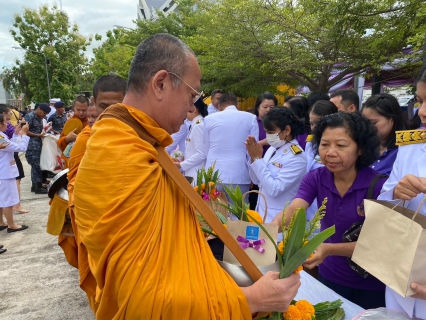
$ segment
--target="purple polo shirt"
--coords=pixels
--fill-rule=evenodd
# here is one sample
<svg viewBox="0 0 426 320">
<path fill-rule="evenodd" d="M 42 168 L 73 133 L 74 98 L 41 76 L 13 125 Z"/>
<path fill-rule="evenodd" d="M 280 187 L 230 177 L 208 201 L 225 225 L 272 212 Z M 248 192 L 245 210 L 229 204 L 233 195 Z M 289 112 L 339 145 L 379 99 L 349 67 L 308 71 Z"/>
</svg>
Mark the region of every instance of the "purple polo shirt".
<svg viewBox="0 0 426 320">
<path fill-rule="evenodd" d="M 296 140 L 297 140 L 299 145 L 301 146 L 304 151 L 306 146 L 306 141 L 308 134 L 306 131 L 304 134 L 297 136 Z"/>
<path fill-rule="evenodd" d="M 259 131 L 259 137 L 258 141 L 260 141 L 266 139 L 266 133 L 263 126 L 262 121 L 258 116 L 257 119 Z M 262 157 L 264 156 L 266 152 L 269 148 L 271 146 L 267 145 L 265 146 L 263 146 L 263 153 Z"/>
<path fill-rule="evenodd" d="M 9 139 L 12 139 L 13 138 L 14 130 L 15 132 L 15 127 L 11 124 L 8 122 L 7 123 L 7 128 L 5 132 L 4 132 Z"/>
<path fill-rule="evenodd" d="M 325 241 L 327 243 L 342 243 L 342 234 L 351 227 L 353 223 L 366 219 L 357 213 L 357 208 L 367 196 L 367 193 L 371 180 L 379 173 L 368 167 L 360 169 L 353 184 L 342 199 L 335 186 L 333 174 L 325 167 L 321 167 L 306 174 L 301 183 L 296 198 L 300 198 L 306 201 L 310 204 L 317 198 L 318 208 L 326 196 L 328 199 L 326 206 L 326 213 L 324 217 L 321 221 L 321 231 L 335 224 L 336 230 L 335 234 Z M 364 279 L 349 267 L 346 257 L 336 256 L 328 256 L 319 267 L 319 272 L 325 279 L 337 284 L 357 289 L 370 290 L 384 290 L 386 286 L 378 280 L 370 276 L 366 279 Z M 373 198 L 377 198 L 386 179 L 380 179 L 376 184 L 374 189 Z"/>
<path fill-rule="evenodd" d="M 392 171 L 393 165 L 396 159 L 398 151 L 398 147 L 394 148 L 386 151 L 369 167 L 379 172 L 380 173 L 390 176 L 390 172 Z"/>
</svg>

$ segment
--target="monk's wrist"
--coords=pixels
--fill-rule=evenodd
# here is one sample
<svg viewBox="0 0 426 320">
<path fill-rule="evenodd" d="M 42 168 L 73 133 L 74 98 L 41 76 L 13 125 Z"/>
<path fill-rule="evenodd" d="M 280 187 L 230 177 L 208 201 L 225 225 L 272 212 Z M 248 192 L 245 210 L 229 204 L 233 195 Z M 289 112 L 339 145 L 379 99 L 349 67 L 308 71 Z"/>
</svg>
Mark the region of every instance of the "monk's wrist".
<svg viewBox="0 0 426 320">
<path fill-rule="evenodd" d="M 245 296 L 248 304 L 250 308 L 250 312 L 253 314 L 258 312 L 258 309 L 253 292 L 251 285 L 250 287 L 240 287 L 240 288 Z"/>
</svg>

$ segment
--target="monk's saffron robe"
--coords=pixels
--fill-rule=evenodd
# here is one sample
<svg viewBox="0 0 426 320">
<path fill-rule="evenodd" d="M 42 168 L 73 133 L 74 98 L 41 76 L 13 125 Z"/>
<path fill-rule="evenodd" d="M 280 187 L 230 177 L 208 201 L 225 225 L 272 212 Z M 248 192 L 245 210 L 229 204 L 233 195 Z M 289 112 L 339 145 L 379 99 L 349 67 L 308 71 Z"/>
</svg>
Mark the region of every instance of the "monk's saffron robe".
<svg viewBox="0 0 426 320">
<path fill-rule="evenodd" d="M 99 305 L 96 314 L 97 319 L 251 319 L 250 310 L 243 292 L 226 272 L 222 270 L 214 258 L 203 235 L 191 204 L 160 166 L 156 158 L 157 152 L 151 144 L 141 139 L 131 127 L 119 120 L 111 118 L 101 118 L 92 128 L 92 133 L 78 171 L 74 187 L 75 217 L 80 239 L 87 250 L 90 268 L 96 280 L 97 288 L 96 301 Z M 146 130 L 154 138 L 164 147 L 172 142 L 171 136 L 140 110 L 121 104 Z"/>
</svg>

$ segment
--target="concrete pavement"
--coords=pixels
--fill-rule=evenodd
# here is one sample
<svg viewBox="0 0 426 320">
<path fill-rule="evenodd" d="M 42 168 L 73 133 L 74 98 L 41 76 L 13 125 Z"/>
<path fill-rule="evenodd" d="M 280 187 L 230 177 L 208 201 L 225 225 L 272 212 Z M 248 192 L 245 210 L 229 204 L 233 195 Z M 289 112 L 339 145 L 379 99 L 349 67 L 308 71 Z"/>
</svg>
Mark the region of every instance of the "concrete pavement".
<svg viewBox="0 0 426 320">
<path fill-rule="evenodd" d="M 87 302 L 85 293 L 79 288 L 78 271 L 67 263 L 61 248 L 57 244 L 57 238 L 46 233 L 46 225 L 49 209 L 49 199 L 47 195 L 36 195 L 30 192 L 31 183 L 30 176 L 30 167 L 22 154 L 21 159 L 23 163 L 26 177 L 21 181 L 21 205 L 31 212 L 26 214 L 14 214 L 15 223 L 29 225 L 27 230 L 14 233 L 7 233 L 6 230 L 0 231 L 0 242 L 8 251 L 0 255 L 0 320 L 30 320 L 34 319 L 63 320 L 67 319 L 80 320 L 93 320 L 94 316 Z"/>
</svg>

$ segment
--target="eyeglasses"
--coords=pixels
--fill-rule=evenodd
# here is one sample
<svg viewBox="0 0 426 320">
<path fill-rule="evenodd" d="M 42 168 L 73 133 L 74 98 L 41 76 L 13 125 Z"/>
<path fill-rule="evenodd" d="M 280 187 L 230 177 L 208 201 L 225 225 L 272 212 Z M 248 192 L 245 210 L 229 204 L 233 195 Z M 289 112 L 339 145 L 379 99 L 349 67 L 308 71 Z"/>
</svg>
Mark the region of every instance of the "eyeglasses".
<svg viewBox="0 0 426 320">
<path fill-rule="evenodd" d="M 193 103 L 197 102 L 199 98 L 203 96 L 203 91 L 199 92 L 196 90 L 191 86 L 183 80 L 183 79 L 173 72 L 167 71 L 170 74 L 174 75 L 176 77 L 185 84 L 192 90 L 197 94 L 194 96 L 193 97 Z"/>
</svg>

